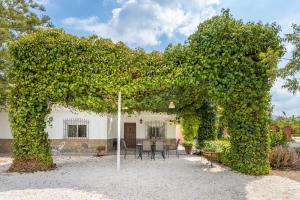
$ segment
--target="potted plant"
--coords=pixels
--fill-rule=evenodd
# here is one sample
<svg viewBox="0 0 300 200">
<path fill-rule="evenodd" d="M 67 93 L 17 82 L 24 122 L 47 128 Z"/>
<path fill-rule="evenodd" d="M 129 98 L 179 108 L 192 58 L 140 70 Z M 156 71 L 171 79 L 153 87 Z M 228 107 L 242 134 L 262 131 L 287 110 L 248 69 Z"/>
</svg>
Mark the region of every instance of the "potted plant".
<svg viewBox="0 0 300 200">
<path fill-rule="evenodd" d="M 104 155 L 105 150 L 105 146 L 103 146 L 99 145 L 99 147 L 98 145 L 96 149 L 97 151 L 97 156 L 99 157 Z"/>
<path fill-rule="evenodd" d="M 191 154 L 193 146 L 193 142 L 191 141 L 185 141 L 184 140 L 183 145 L 185 148 L 186 155 L 187 154 Z"/>
</svg>

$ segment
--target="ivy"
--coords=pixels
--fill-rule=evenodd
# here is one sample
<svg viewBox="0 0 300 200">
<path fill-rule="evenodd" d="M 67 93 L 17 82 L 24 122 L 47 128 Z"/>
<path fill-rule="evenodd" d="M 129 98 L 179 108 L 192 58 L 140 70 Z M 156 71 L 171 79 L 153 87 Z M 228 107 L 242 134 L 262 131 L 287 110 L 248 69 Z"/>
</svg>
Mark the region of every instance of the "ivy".
<svg viewBox="0 0 300 200">
<path fill-rule="evenodd" d="M 123 95 L 123 105 L 129 108 L 127 112 L 140 111 L 167 112 L 183 116 L 187 113 L 194 113 L 194 116 L 200 116 L 201 128 L 199 137 L 216 138 L 215 122 L 216 118 L 216 106 L 222 107 L 231 137 L 230 159 L 233 169 L 249 174 L 265 174 L 269 172 L 269 149 L 270 143 L 268 130 L 270 97 L 269 92 L 273 81 L 278 58 L 282 55 L 283 49 L 279 35 L 279 28 L 274 24 L 246 23 L 236 20 L 226 11 L 220 16 L 214 17 L 200 24 L 197 31 L 189 37 L 187 43 L 168 47 L 163 53 L 157 52 L 147 53 L 140 49 L 132 50 L 122 43 L 115 44 L 110 40 L 95 37 L 85 38 L 79 38 L 55 29 L 43 29 L 31 34 L 21 36 L 9 45 L 9 52 L 12 65 L 8 70 L 9 86 L 9 110 L 14 139 L 13 149 L 14 165 L 27 161 L 33 161 L 37 163 L 36 170 L 46 170 L 53 165 L 48 137 L 45 131 L 45 119 L 50 112 L 51 104 L 59 104 L 99 113 L 113 113 L 117 111 L 117 92 L 121 91 Z M 172 111 L 167 108 L 170 101 L 175 102 L 177 108 Z"/>
<path fill-rule="evenodd" d="M 208 94 L 216 104 L 224 108 L 229 132 L 231 136 L 231 150 L 232 168 L 243 173 L 259 175 L 268 173 L 270 169 L 269 159 L 270 143 L 268 125 L 269 120 L 270 96 L 270 89 L 275 78 L 275 70 L 279 59 L 283 53 L 283 49 L 279 35 L 279 27 L 274 24 L 250 23 L 244 24 L 241 20 L 236 20 L 230 15 L 228 10 L 225 10 L 221 16 L 216 16 L 200 24 L 197 31 L 189 38 L 188 44 L 193 53 L 194 63 L 200 67 L 202 77 L 205 81 Z"/>
<path fill-rule="evenodd" d="M 206 140 L 215 140 L 217 137 L 217 122 L 216 107 L 212 102 L 206 101 L 205 101 L 198 111 L 199 119 L 200 117 L 200 122 L 198 130 L 198 142 L 200 146 Z"/>
</svg>

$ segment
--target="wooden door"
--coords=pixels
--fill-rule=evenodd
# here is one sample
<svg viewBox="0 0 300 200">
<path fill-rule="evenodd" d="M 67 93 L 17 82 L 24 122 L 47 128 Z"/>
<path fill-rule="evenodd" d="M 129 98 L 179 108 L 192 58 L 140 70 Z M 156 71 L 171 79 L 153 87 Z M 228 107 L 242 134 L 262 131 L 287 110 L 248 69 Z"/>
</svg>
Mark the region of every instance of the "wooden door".
<svg viewBox="0 0 300 200">
<path fill-rule="evenodd" d="M 124 123 L 124 139 L 128 148 L 135 148 L 136 146 L 136 123 Z"/>
</svg>

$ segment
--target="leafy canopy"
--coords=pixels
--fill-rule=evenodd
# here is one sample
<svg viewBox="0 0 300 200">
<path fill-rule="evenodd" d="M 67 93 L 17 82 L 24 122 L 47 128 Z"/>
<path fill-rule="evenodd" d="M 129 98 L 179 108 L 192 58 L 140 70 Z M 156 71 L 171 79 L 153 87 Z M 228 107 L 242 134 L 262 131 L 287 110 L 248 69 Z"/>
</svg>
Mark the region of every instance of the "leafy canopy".
<svg viewBox="0 0 300 200">
<path fill-rule="evenodd" d="M 7 46 L 9 42 L 14 40 L 20 35 L 24 33 L 28 33 L 44 26 L 50 26 L 49 17 L 47 16 L 41 16 L 41 17 L 36 14 L 38 12 L 44 12 L 45 8 L 40 4 L 32 0 L 1 0 L 0 3 L 0 105 L 5 104 L 6 100 L 7 79 L 6 74 L 7 69 L 10 64 L 8 57 Z"/>
<path fill-rule="evenodd" d="M 270 169 L 269 157 L 270 145 L 268 128 L 270 100 L 270 89 L 275 78 L 275 72 L 279 58 L 282 54 L 283 49 L 279 35 L 279 29 L 275 24 L 249 23 L 245 24 L 241 21 L 234 19 L 227 11 L 223 11 L 222 15 L 214 17 L 200 24 L 197 30 L 184 45 L 169 46 L 164 53 L 155 52 L 147 53 L 142 50 L 132 50 L 122 43 L 115 44 L 108 40 L 93 37 L 89 38 L 80 38 L 67 34 L 58 29 L 41 30 L 21 37 L 10 45 L 10 52 L 13 64 L 9 69 L 8 75 L 10 84 L 9 97 L 9 108 L 11 124 L 14 136 L 14 164 L 28 160 L 39 161 L 38 169 L 47 169 L 53 164 L 47 133 L 45 131 L 45 120 L 50 111 L 50 105 L 56 103 L 101 113 L 112 113 L 117 111 L 117 91 L 123 92 L 124 106 L 129 107 L 129 111 L 140 111 L 169 112 L 168 105 L 170 101 L 174 101 L 176 105 L 175 113 L 183 116 L 187 113 L 194 115 L 201 113 L 200 120 L 207 119 L 205 125 L 209 131 L 208 135 L 215 137 L 215 116 L 216 105 L 223 108 L 231 137 L 230 162 L 235 170 L 249 174 L 267 174 Z M 208 115 L 203 114 L 203 110 L 207 111 Z"/>
</svg>

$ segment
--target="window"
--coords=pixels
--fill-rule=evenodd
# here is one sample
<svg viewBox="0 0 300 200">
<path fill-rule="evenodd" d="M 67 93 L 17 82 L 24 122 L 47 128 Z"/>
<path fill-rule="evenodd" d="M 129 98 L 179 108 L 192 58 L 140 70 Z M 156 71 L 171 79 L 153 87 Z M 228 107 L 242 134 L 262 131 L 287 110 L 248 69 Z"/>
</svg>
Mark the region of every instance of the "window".
<svg viewBox="0 0 300 200">
<path fill-rule="evenodd" d="M 149 122 L 145 122 L 146 128 L 147 136 L 150 138 L 154 137 L 163 138 L 165 137 L 166 127 L 166 123 L 162 121 L 147 121 Z"/>
<path fill-rule="evenodd" d="M 82 119 L 66 119 L 68 120 L 64 120 L 64 134 L 66 138 L 87 138 L 88 136 L 88 120 Z"/>
</svg>

